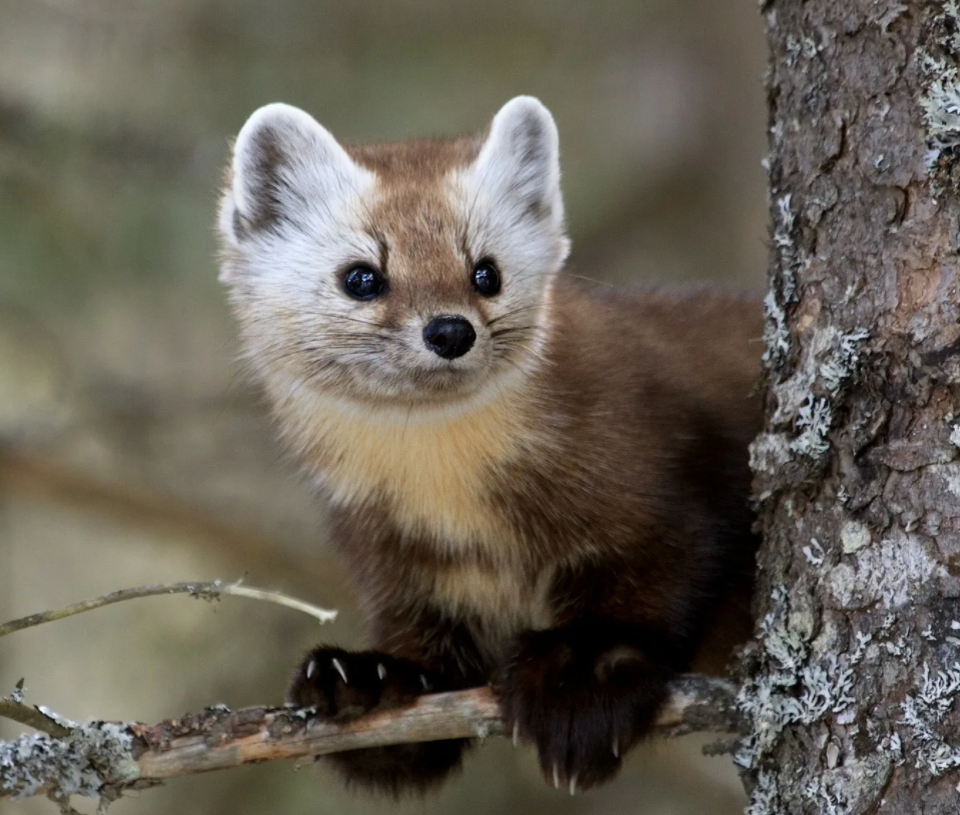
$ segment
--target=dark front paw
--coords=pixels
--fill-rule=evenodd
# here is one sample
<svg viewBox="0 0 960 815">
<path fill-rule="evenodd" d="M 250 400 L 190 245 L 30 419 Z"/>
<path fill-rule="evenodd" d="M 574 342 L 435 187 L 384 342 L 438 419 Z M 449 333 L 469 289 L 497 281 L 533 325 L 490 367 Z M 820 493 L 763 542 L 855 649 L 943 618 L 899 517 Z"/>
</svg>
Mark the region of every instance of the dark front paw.
<svg viewBox="0 0 960 815">
<path fill-rule="evenodd" d="M 667 694 L 667 682 L 674 672 L 665 659 L 641 644 L 643 638 L 611 630 L 602 624 L 595 626 L 577 626 L 527 633 L 519 639 L 516 650 L 501 674 L 497 688 L 506 722 L 513 728 L 514 739 L 531 739 L 537 746 L 542 771 L 551 784 L 574 792 L 608 780 L 619 768 L 623 754 L 648 732 Z"/>
<path fill-rule="evenodd" d="M 422 694 L 433 689 L 427 671 L 411 661 L 376 652 L 353 652 L 331 647 L 320 647 L 309 653 L 299 667 L 288 693 L 288 702 L 303 707 L 315 707 L 319 715 L 338 720 L 353 719 L 375 710 L 399 707 L 412 703 Z"/>
<path fill-rule="evenodd" d="M 353 652 L 323 646 L 309 653 L 299 667 L 288 694 L 288 702 L 304 707 L 316 707 L 318 715 L 338 721 L 346 721 L 377 710 L 400 707 L 413 703 L 421 694 L 434 691 L 434 678 L 431 672 L 411 661 L 376 652 Z M 435 785 L 459 765 L 466 742 L 462 740 L 446 741 L 361 749 L 327 755 L 323 760 L 340 773 L 349 784 L 397 796 L 407 792 L 420 793 Z"/>
</svg>

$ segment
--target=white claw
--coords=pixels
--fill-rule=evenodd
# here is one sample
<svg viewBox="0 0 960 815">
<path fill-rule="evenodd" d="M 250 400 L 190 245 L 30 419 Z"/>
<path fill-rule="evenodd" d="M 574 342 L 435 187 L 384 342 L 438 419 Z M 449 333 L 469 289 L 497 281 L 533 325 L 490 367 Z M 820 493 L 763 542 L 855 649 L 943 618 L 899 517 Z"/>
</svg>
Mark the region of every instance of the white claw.
<svg viewBox="0 0 960 815">
<path fill-rule="evenodd" d="M 425 691 L 429 690 L 429 684 L 427 679 L 424 674 L 420 674 L 420 679 L 422 686 Z"/>
<path fill-rule="evenodd" d="M 514 747 L 518 747 L 519 737 L 519 722 L 514 723 L 512 734 L 512 739 Z"/>
<path fill-rule="evenodd" d="M 553 782 L 556 789 L 560 789 L 560 784 L 558 768 L 556 762 L 553 766 Z"/>
<path fill-rule="evenodd" d="M 341 676 L 344 683 L 348 683 L 348 678 L 344 668 L 340 661 L 336 658 L 332 658 L 332 664 L 333 666 Z"/>
<path fill-rule="evenodd" d="M 381 681 L 385 680 L 387 673 L 385 666 L 381 663 L 378 663 L 377 668 L 378 675 Z"/>
<path fill-rule="evenodd" d="M 306 671 L 306 678 L 310 679 L 315 672 L 316 664 L 315 660 L 311 660 L 308 665 Z"/>
<path fill-rule="evenodd" d="M 613 743 L 613 747 L 612 749 L 614 757 L 619 758 L 620 754 L 620 750 L 618 740 L 615 739 Z"/>
<path fill-rule="evenodd" d="M 574 774 L 571 778 L 569 787 L 570 795 L 573 796 L 577 793 L 576 792 L 577 774 Z"/>
</svg>

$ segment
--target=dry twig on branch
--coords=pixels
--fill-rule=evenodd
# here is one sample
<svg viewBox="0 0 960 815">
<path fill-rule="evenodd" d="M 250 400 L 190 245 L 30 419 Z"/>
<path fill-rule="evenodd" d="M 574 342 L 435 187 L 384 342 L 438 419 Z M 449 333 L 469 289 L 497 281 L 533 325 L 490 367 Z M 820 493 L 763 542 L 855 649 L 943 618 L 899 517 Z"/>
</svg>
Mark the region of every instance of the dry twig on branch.
<svg viewBox="0 0 960 815">
<path fill-rule="evenodd" d="M 0 698 L 0 716 L 7 718 L 35 729 L 54 737 L 61 738 L 70 735 L 70 729 L 36 708 L 23 704 L 18 698 Z"/>
<path fill-rule="evenodd" d="M 111 604 L 139 598 L 177 594 L 188 594 L 198 599 L 217 600 L 223 594 L 267 601 L 309 614 L 322 623 L 335 620 L 337 611 L 323 609 L 280 593 L 242 586 L 240 581 L 227 583 L 217 580 L 209 582 L 197 581 L 143 586 L 120 590 L 58 609 L 41 612 L 8 622 L 0 625 L 0 637 L 45 623 L 59 620 Z"/>
<path fill-rule="evenodd" d="M 47 794 L 63 800 L 74 794 L 114 797 L 126 790 L 151 786 L 169 778 L 270 760 L 308 757 L 367 747 L 458 738 L 484 737 L 506 733 L 495 697 L 488 687 L 465 691 L 428 695 L 409 707 L 376 713 L 350 722 L 336 723 L 316 719 L 309 710 L 257 707 L 235 711 L 219 706 L 154 725 L 95 722 L 74 727 L 66 738 L 58 739 L 48 735 L 26 735 L 14 742 L 0 743 L 0 799 Z M 676 735 L 696 731 L 739 732 L 740 722 L 734 704 L 735 687 L 727 680 L 688 675 L 675 681 L 673 694 L 655 726 L 659 735 Z"/>
</svg>

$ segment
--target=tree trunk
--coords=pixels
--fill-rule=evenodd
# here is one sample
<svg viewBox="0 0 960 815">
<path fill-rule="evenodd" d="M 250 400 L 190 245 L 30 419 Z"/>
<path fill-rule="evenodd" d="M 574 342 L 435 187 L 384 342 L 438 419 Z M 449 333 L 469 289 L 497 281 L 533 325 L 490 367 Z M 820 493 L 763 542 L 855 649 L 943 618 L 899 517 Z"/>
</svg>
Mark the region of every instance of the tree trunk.
<svg viewBox="0 0 960 815">
<path fill-rule="evenodd" d="M 960 337 L 957 192 L 960 169 L 960 25 L 957 1 L 776 0 L 764 6 L 771 56 L 769 75 L 772 250 L 767 334 L 766 429 L 750 449 L 763 539 L 757 607 L 761 636 L 743 660 L 745 683 L 740 700 L 754 727 L 736 755 L 752 789 L 749 815 L 824 813 L 831 814 L 960 812 L 960 712 L 953 698 L 960 693 Z"/>
</svg>

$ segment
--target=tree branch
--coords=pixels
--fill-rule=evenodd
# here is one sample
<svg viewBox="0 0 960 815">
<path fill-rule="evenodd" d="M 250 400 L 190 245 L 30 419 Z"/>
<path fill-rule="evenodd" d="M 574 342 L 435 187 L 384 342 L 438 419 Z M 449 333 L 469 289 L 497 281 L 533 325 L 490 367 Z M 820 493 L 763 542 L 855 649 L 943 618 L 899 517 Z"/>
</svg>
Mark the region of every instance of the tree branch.
<svg viewBox="0 0 960 815">
<path fill-rule="evenodd" d="M 223 594 L 239 596 L 276 603 L 312 615 L 322 623 L 335 620 L 337 611 L 323 609 L 280 593 L 245 587 L 238 582 L 227 585 L 217 580 L 210 582 L 187 582 L 149 585 L 119 590 L 57 609 L 41 612 L 0 624 L 0 637 L 23 629 L 58 620 L 118 602 L 146 597 L 176 594 L 188 594 L 199 599 L 216 600 Z"/>
<path fill-rule="evenodd" d="M 79 726 L 62 740 L 42 735 L 26 735 L 15 741 L 0 743 L 0 799 L 53 793 L 61 801 L 75 794 L 112 797 L 127 789 L 143 788 L 170 778 L 270 760 L 310 757 L 359 748 L 449 739 L 505 735 L 506 731 L 494 693 L 485 687 L 465 691 L 428 695 L 409 707 L 376 713 L 350 722 L 335 723 L 318 719 L 309 710 L 257 707 L 231 711 L 223 705 L 154 725 L 93 722 Z M 735 687 L 729 680 L 688 675 L 673 682 L 673 693 L 654 727 L 657 735 L 676 735 L 696 731 L 740 732 L 741 722 L 735 707 Z"/>
<path fill-rule="evenodd" d="M 23 724 L 57 738 L 68 736 L 71 732 L 69 728 L 62 725 L 36 708 L 26 705 L 15 699 L 0 697 L 0 716 Z"/>
</svg>

